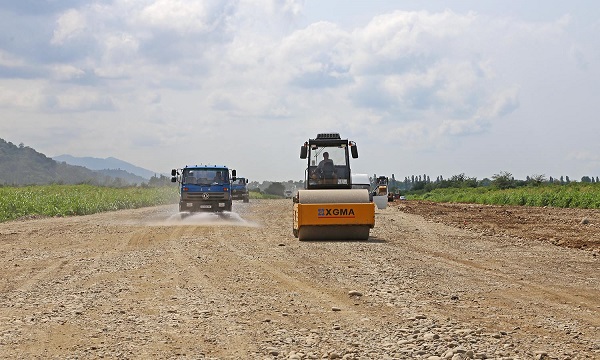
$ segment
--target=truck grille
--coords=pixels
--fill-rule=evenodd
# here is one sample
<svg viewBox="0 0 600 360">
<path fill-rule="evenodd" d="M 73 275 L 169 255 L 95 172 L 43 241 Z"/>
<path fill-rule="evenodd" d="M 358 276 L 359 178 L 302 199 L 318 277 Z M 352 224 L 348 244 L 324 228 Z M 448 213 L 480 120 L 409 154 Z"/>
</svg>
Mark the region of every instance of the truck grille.
<svg viewBox="0 0 600 360">
<path fill-rule="evenodd" d="M 187 192 L 189 193 L 183 193 L 182 200 L 198 201 L 219 200 L 225 200 L 228 198 L 227 193 L 223 192 L 192 192 L 194 193 Z"/>
</svg>

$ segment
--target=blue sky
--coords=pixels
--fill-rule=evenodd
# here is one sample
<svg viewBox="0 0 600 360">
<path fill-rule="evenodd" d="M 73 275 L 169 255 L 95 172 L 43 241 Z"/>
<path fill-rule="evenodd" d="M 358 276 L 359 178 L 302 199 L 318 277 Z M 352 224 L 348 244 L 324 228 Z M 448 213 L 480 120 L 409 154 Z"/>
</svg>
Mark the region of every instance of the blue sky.
<svg viewBox="0 0 600 360">
<path fill-rule="evenodd" d="M 320 132 L 336 132 L 358 143 L 360 157 L 352 164 L 354 172 L 402 177 L 423 174 L 448 177 L 461 173 L 481 179 L 506 170 L 518 178 L 534 175 L 580 177 L 600 175 L 600 122 L 596 120 L 600 111 L 600 5 L 594 1 L 462 1 L 172 0 L 50 1 L 0 1 L 0 137 L 15 144 L 22 143 L 50 156 L 68 154 L 76 156 L 115 157 L 157 172 L 169 173 L 170 168 L 199 163 L 226 164 L 252 180 L 297 180 L 303 178 L 305 163 L 299 159 L 299 145 Z"/>
</svg>

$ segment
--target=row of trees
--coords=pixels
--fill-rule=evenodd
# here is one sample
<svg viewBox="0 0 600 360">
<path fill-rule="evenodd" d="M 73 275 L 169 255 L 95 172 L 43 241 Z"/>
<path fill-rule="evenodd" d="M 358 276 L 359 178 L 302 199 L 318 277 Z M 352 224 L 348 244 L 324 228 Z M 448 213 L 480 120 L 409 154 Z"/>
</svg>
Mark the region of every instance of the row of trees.
<svg viewBox="0 0 600 360">
<path fill-rule="evenodd" d="M 550 184 L 564 185 L 574 182 L 567 176 L 560 176 L 559 178 L 547 177 L 544 175 L 534 175 L 528 176 L 523 180 L 515 179 L 511 173 L 506 171 L 501 171 L 490 178 L 486 178 L 479 180 L 475 177 L 470 177 L 462 173 L 446 178 L 442 176 L 437 176 L 433 182 L 428 174 L 420 175 L 413 175 L 409 177 L 405 177 L 403 181 L 396 180 L 394 173 L 389 180 L 389 188 L 391 192 L 428 192 L 438 188 L 467 188 L 484 187 L 493 186 L 500 189 L 504 189 L 515 188 L 525 186 L 538 186 Z M 290 180 L 286 182 L 276 182 L 264 181 L 261 183 L 254 181 L 248 184 L 249 190 L 274 195 L 283 196 L 285 190 L 294 190 L 303 188 L 304 184 L 303 181 L 296 181 Z M 581 183 L 600 183 L 600 177 L 582 176 Z M 370 179 L 373 186 L 377 176 L 375 173 Z"/>
<path fill-rule="evenodd" d="M 171 177 L 169 176 L 162 175 L 162 174 L 158 176 L 156 174 L 150 178 L 147 183 L 148 184 L 144 183 L 143 182 L 141 186 L 146 187 L 144 186 L 151 187 L 159 187 L 171 185 L 175 184 L 171 182 Z"/>
<path fill-rule="evenodd" d="M 525 186 L 538 186 L 548 184 L 566 185 L 573 181 L 567 176 L 560 176 L 559 178 L 547 177 L 544 175 L 537 175 L 527 176 L 525 180 L 515 179 L 511 173 L 506 171 L 501 171 L 490 178 L 486 178 L 479 180 L 475 177 L 469 177 L 462 173 L 445 179 L 441 176 L 437 176 L 435 180 L 431 181 L 429 175 L 414 175 L 409 177 L 405 177 L 403 181 L 396 181 L 393 176 L 390 185 L 390 190 L 395 192 L 398 191 L 430 191 L 437 188 L 457 188 L 494 186 L 500 189 L 504 189 L 515 188 Z M 600 177 L 582 176 L 581 183 L 600 183 Z"/>
<path fill-rule="evenodd" d="M 267 194 L 280 196 L 284 196 L 284 192 L 287 190 L 295 191 L 295 190 L 304 188 L 304 180 L 297 181 L 289 180 L 285 182 L 278 182 L 264 181 L 260 183 L 256 181 L 252 181 L 248 183 L 248 187 L 249 191 L 259 192 Z"/>
</svg>

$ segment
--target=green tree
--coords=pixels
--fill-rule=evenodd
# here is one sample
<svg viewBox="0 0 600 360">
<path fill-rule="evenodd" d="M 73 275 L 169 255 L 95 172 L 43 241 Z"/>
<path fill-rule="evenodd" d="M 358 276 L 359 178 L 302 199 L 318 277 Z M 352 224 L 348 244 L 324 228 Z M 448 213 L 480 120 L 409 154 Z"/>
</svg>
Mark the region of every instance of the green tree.
<svg viewBox="0 0 600 360">
<path fill-rule="evenodd" d="M 273 195 L 283 196 L 284 195 L 285 187 L 282 183 L 278 182 L 273 182 L 265 189 L 265 193 Z"/>
<path fill-rule="evenodd" d="M 153 187 L 167 186 L 172 184 L 171 182 L 171 178 L 163 175 L 158 176 L 155 174 L 154 176 L 150 178 L 148 182 L 148 186 Z"/>
<path fill-rule="evenodd" d="M 485 178 L 478 182 L 478 186 L 487 187 L 487 186 L 491 186 L 492 182 L 489 178 Z"/>
<path fill-rule="evenodd" d="M 415 190 L 416 191 L 425 189 L 426 183 L 426 182 L 420 180 L 420 181 L 415 182 L 412 187 L 411 190 Z"/>
<path fill-rule="evenodd" d="M 511 173 L 510 173 L 506 171 L 502 171 L 498 174 L 494 174 L 492 177 L 492 184 L 498 188 L 501 189 L 506 189 L 513 188 L 515 187 L 515 183 L 514 178 Z"/>
<path fill-rule="evenodd" d="M 528 175 L 528 180 L 527 182 L 533 186 L 539 186 L 543 183 L 547 181 L 544 174 L 540 175 L 535 174 L 537 175 L 532 175 L 530 178 Z"/>
</svg>

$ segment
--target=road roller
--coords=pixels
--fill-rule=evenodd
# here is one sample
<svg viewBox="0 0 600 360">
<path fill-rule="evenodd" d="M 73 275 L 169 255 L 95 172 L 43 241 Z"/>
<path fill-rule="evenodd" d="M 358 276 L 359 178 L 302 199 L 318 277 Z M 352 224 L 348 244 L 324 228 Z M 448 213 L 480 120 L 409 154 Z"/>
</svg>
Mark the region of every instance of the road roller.
<svg viewBox="0 0 600 360">
<path fill-rule="evenodd" d="M 375 221 L 375 205 L 370 199 L 369 189 L 352 189 L 352 181 L 350 163 L 350 155 L 353 159 L 358 158 L 358 150 L 355 142 L 340 138 L 339 133 L 320 133 L 314 139 L 310 139 L 301 146 L 300 159 L 307 159 L 307 167 L 305 171 L 305 188 L 298 191 L 293 200 L 293 235 L 300 240 L 368 240 L 370 229 L 374 227 Z"/>
</svg>

